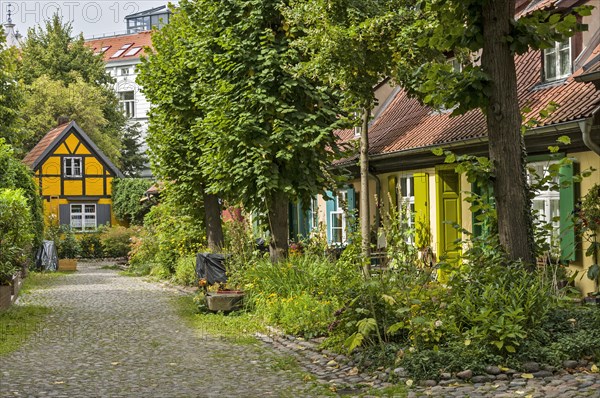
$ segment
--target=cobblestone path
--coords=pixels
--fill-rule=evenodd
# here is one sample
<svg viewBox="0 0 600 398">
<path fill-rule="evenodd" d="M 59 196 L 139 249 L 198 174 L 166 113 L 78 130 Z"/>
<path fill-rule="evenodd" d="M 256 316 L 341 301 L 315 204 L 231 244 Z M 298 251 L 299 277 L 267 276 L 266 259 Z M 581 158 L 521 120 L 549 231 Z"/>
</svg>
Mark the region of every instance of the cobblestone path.
<svg viewBox="0 0 600 398">
<path fill-rule="evenodd" d="M 262 345 L 240 344 L 200 335 L 189 327 L 176 313 L 170 301 L 177 293 L 153 283 L 146 283 L 139 278 L 121 277 L 114 270 L 101 269 L 99 264 L 79 264 L 78 272 L 59 278 L 50 288 L 37 290 L 21 299 L 50 307 L 54 310 L 41 329 L 17 351 L 0 359 L 0 397 L 270 397 L 302 397 L 319 395 L 311 384 L 305 383 L 299 374 L 269 366 L 280 354 Z"/>
</svg>

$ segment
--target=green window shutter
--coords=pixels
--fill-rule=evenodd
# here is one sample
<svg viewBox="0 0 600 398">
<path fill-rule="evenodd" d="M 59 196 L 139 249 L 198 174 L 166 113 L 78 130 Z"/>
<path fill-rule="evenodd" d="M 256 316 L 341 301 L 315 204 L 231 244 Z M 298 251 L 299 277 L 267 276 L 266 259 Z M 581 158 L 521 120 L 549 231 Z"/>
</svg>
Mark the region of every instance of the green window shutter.
<svg viewBox="0 0 600 398">
<path fill-rule="evenodd" d="M 331 212 L 335 211 L 335 203 L 334 196 L 333 192 L 329 191 L 326 191 L 326 196 L 330 198 L 331 199 L 326 199 L 326 231 L 327 239 L 328 243 L 331 243 L 332 238 L 331 233 Z"/>
<path fill-rule="evenodd" d="M 390 211 L 392 208 L 397 210 L 398 208 L 397 187 L 397 180 L 396 176 L 388 176 L 388 188 L 390 203 Z"/>
<path fill-rule="evenodd" d="M 472 233 L 474 237 L 480 237 L 484 235 L 489 233 L 489 225 L 487 220 L 480 220 L 476 219 L 482 214 L 481 210 L 476 212 L 472 212 Z M 484 188 L 475 183 L 470 184 L 472 188 L 472 192 L 480 196 L 483 201 L 489 203 L 494 203 L 493 194 L 493 187 L 491 183 Z"/>
<path fill-rule="evenodd" d="M 413 175 L 414 181 L 415 215 L 416 232 L 415 243 L 418 248 L 428 247 L 430 244 L 430 239 L 429 228 L 430 224 L 429 215 L 429 175 L 426 173 L 416 173 Z"/>
<path fill-rule="evenodd" d="M 572 261 L 576 260 L 576 247 L 575 234 L 572 217 L 574 209 L 575 193 L 575 189 L 573 181 L 573 164 L 569 164 L 561 167 L 559 180 L 560 184 L 560 233 L 561 259 Z"/>
<path fill-rule="evenodd" d="M 298 223 L 297 204 L 291 203 L 290 201 L 288 211 L 289 222 L 288 224 L 289 230 L 289 237 L 290 239 L 295 241 L 297 239 L 298 235 Z"/>
</svg>

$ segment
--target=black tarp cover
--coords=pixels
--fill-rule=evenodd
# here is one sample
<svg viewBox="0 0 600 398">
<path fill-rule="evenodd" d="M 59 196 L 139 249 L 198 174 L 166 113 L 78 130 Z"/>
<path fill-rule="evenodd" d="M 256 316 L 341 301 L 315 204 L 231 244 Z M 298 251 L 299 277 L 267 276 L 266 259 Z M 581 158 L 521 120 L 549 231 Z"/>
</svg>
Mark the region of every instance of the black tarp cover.
<svg viewBox="0 0 600 398">
<path fill-rule="evenodd" d="M 35 263 L 35 269 L 39 270 L 43 270 L 56 271 L 58 267 L 58 260 L 57 253 L 54 241 L 48 240 L 44 240 L 41 245 L 36 254 Z"/>
<path fill-rule="evenodd" d="M 227 279 L 226 272 L 224 264 L 225 258 L 223 255 L 210 253 L 198 253 L 196 257 L 196 274 L 198 279 L 206 279 L 208 285 L 212 285 L 216 283 L 226 283 Z"/>
</svg>

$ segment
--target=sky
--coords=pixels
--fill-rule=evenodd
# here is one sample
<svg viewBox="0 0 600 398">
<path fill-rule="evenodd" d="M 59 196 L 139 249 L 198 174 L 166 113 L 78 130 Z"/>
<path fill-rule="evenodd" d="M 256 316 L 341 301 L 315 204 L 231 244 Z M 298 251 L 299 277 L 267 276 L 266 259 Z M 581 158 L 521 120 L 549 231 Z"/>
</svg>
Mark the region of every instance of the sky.
<svg viewBox="0 0 600 398">
<path fill-rule="evenodd" d="M 33 27 L 52 17 L 57 12 L 63 17 L 63 21 L 71 21 L 74 35 L 82 32 L 85 38 L 97 37 L 104 35 L 112 35 L 126 32 L 125 16 L 133 13 L 168 4 L 169 0 L 62 0 L 51 1 L 41 0 L 37 1 L 31 0 L 0 0 L 0 18 L 3 25 L 7 19 L 7 10 L 10 3 L 12 10 L 12 21 L 15 25 L 15 29 L 25 36 L 28 29 Z M 173 4 L 178 2 L 175 0 L 170 0 Z"/>
</svg>

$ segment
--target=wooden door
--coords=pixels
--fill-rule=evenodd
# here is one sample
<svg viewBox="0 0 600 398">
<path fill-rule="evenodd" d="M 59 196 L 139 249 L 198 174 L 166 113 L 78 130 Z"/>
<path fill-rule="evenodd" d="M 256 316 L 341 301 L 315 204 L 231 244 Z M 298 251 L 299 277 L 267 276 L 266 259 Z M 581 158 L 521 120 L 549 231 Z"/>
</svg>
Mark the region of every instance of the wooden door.
<svg viewBox="0 0 600 398">
<path fill-rule="evenodd" d="M 437 208 L 438 240 L 438 255 L 445 255 L 449 257 L 450 262 L 458 261 L 460 254 L 460 244 L 455 243 L 459 237 L 459 232 L 452 224 L 461 224 L 460 215 L 461 217 L 460 196 L 460 176 L 453 170 L 438 170 L 438 204 Z"/>
</svg>

